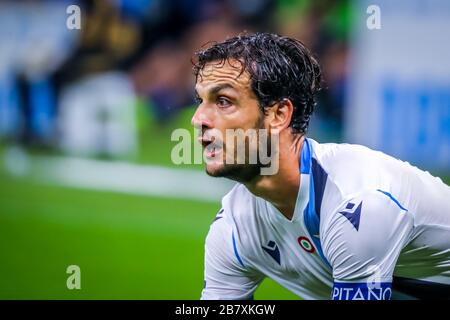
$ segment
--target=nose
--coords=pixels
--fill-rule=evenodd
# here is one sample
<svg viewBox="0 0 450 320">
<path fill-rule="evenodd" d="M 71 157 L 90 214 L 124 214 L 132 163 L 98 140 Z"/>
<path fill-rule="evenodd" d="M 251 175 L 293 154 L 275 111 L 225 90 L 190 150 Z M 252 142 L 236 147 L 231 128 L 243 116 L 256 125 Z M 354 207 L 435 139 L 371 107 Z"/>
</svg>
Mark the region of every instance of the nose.
<svg viewBox="0 0 450 320">
<path fill-rule="evenodd" d="M 199 105 L 196 110 L 192 118 L 191 123 L 194 127 L 199 129 L 204 128 L 212 128 L 212 121 L 204 105 Z"/>
</svg>

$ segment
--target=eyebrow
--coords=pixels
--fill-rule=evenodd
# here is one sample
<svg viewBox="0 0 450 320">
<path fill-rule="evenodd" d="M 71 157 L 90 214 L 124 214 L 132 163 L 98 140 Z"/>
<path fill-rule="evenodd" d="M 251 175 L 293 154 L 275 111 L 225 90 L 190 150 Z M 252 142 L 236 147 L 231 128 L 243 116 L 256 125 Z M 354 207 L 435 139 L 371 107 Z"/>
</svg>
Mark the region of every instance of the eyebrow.
<svg viewBox="0 0 450 320">
<path fill-rule="evenodd" d="M 214 96 L 215 95 L 219 92 L 224 89 L 235 89 L 231 84 L 225 83 L 224 84 L 220 84 L 213 87 L 208 91 L 208 95 L 210 96 Z M 199 97 L 197 89 L 195 89 L 195 94 Z"/>
</svg>

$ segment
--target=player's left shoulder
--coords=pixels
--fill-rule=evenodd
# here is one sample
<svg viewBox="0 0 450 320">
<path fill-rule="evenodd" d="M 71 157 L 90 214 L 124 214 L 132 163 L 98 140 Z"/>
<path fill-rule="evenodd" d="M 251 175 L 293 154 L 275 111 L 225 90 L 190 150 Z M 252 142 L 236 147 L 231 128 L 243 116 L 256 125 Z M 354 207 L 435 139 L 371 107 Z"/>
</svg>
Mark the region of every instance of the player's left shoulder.
<svg viewBox="0 0 450 320">
<path fill-rule="evenodd" d="M 234 242 L 238 250 L 242 251 L 244 256 L 248 252 L 252 252 L 252 243 L 259 241 L 258 237 L 260 229 L 260 222 L 261 216 L 264 216 L 263 207 L 257 204 L 261 201 L 255 196 L 242 184 L 237 183 L 234 187 L 222 200 L 222 214 L 224 218 L 231 227 L 233 232 Z"/>
<path fill-rule="evenodd" d="M 255 206 L 256 198 L 243 184 L 238 183 L 222 198 L 222 207 L 224 210 L 227 217 L 235 222 L 244 222 L 244 220 L 251 218 L 252 214 L 255 210 Z"/>
<path fill-rule="evenodd" d="M 347 195 L 339 205 L 327 215 L 327 219 L 324 219 L 321 226 L 323 229 L 324 241 L 325 243 L 332 234 L 339 234 L 340 236 L 359 241 L 356 245 L 361 245 L 361 241 L 368 241 L 372 242 L 377 239 L 382 240 L 383 236 L 390 236 L 394 229 L 398 226 L 406 223 L 410 224 L 414 222 L 414 217 L 413 213 L 409 211 L 407 207 L 397 199 L 388 191 L 377 189 L 368 189 L 354 194 Z"/>
<path fill-rule="evenodd" d="M 340 200 L 357 193 L 361 193 L 364 190 L 375 190 L 381 185 L 390 185 L 394 183 L 398 183 L 398 178 L 394 174 L 402 170 L 400 161 L 385 154 L 379 151 L 373 150 L 362 145 L 342 143 L 319 143 L 309 138 L 311 144 L 313 153 L 312 158 L 315 169 L 312 174 L 326 177 L 326 184 L 332 185 L 326 193 L 325 196 L 330 196 L 330 193 L 334 193 L 338 192 L 342 196 Z M 333 207 L 337 204 L 333 202 Z"/>
<path fill-rule="evenodd" d="M 344 143 L 319 143 L 312 139 L 308 139 L 312 145 L 313 157 L 327 173 L 329 175 L 337 178 L 368 174 L 375 167 L 384 161 L 386 161 L 390 157 L 379 151 L 373 150 L 363 145 Z"/>
<path fill-rule="evenodd" d="M 414 218 L 412 213 L 388 191 L 377 189 L 368 189 L 348 196 L 322 221 L 320 233 L 324 253 L 333 268 L 335 278 L 347 279 L 351 276 L 356 277 L 362 277 L 371 270 L 371 266 L 378 266 L 382 265 L 393 266 L 398 255 L 403 246 L 409 241 L 414 229 Z M 354 272 L 357 268 L 361 272 Z"/>
</svg>

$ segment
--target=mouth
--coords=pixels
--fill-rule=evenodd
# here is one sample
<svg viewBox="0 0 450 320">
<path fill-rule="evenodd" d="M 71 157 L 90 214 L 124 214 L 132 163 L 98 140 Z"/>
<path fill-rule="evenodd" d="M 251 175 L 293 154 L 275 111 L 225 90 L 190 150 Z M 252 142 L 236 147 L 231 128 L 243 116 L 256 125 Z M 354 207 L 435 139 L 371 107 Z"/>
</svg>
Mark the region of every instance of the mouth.
<svg viewBox="0 0 450 320">
<path fill-rule="evenodd" d="M 198 137 L 198 142 L 204 147 L 202 148 L 207 148 L 214 140 L 215 139 L 211 139 L 200 137 Z"/>
<path fill-rule="evenodd" d="M 207 158 L 212 158 L 216 157 L 219 152 L 222 150 L 221 146 L 216 143 L 215 142 L 215 137 L 209 138 L 199 137 L 198 140 L 204 149 L 204 153 Z"/>
</svg>

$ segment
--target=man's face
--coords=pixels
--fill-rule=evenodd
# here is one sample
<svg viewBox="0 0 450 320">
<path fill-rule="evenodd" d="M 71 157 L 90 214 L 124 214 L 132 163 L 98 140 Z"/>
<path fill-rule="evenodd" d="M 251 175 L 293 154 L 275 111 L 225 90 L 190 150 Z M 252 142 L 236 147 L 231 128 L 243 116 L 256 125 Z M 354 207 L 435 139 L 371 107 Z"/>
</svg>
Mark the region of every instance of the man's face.
<svg viewBox="0 0 450 320">
<path fill-rule="evenodd" d="M 204 156 L 206 160 L 206 171 L 209 175 L 217 177 L 225 177 L 242 182 L 250 181 L 259 174 L 261 165 L 257 163 L 250 164 L 247 151 L 244 155 L 235 143 L 233 147 L 229 145 L 227 153 L 227 144 L 236 139 L 227 139 L 227 135 L 231 130 L 238 129 L 245 131 L 249 129 L 259 129 L 264 128 L 264 116 L 261 111 L 256 98 L 250 87 L 251 81 L 248 71 L 241 74 L 241 64 L 236 60 L 208 63 L 200 73 L 196 85 L 196 93 L 199 101 L 199 105 L 192 119 L 192 123 L 203 134 L 198 138 L 204 149 Z M 250 152 L 258 150 L 258 143 L 251 143 L 252 139 L 245 137 L 245 149 L 249 148 Z M 245 164 L 239 164 L 237 157 L 245 157 Z"/>
</svg>

